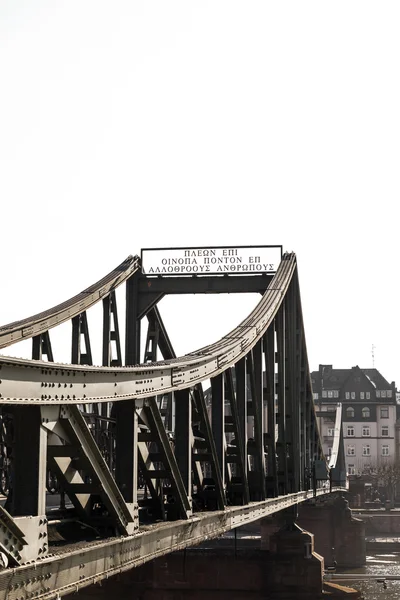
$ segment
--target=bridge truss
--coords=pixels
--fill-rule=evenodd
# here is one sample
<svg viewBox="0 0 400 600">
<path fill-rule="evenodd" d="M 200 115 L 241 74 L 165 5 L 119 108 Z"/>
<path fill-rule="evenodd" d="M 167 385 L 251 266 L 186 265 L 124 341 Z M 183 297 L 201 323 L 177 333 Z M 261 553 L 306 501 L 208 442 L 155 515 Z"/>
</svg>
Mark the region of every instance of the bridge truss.
<svg viewBox="0 0 400 600">
<path fill-rule="evenodd" d="M 295 254 L 284 254 L 276 274 L 223 277 L 148 277 L 142 273 L 139 257 L 129 257 L 109 275 L 70 300 L 36 316 L 0 327 L 0 348 L 32 338 L 32 360 L 0 356 L 1 455 L 4 492 L 8 494 L 4 507 L 0 507 L 0 555 L 4 568 L 0 573 L 0 599 L 55 598 L 170 551 L 181 549 L 310 498 L 344 488 L 346 479 L 340 421 L 336 423 L 335 447 L 328 464 L 323 455 L 313 401 L 302 314 Z M 156 304 L 165 294 L 177 292 L 184 293 L 260 292 L 262 300 L 245 320 L 221 340 L 177 359 Z M 72 321 L 71 364 L 54 363 L 50 329 L 67 321 Z M 87 311 L 98 302 L 102 302 L 102 366 L 93 366 Z M 115 290 L 120 285 L 126 286 L 124 367 Z M 61 495 L 60 511 L 49 511 L 46 499 L 55 488 Z M 148 325 L 143 363 L 140 356 L 142 320 L 147 317 Z"/>
</svg>

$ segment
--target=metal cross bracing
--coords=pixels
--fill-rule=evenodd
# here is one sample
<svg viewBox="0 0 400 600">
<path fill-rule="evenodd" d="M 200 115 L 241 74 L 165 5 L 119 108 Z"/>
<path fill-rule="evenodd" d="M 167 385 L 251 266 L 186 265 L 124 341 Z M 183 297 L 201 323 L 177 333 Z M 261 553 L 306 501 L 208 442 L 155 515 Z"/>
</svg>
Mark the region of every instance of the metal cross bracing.
<svg viewBox="0 0 400 600">
<path fill-rule="evenodd" d="M 0 507 L 0 557 L 6 569 L 0 572 L 0 598 L 56 597 L 172 550 L 180 549 L 307 499 L 345 488 L 345 469 L 339 418 L 337 440 L 328 466 L 323 455 L 312 396 L 295 254 L 284 254 L 276 275 L 176 277 L 170 279 L 143 275 L 138 257 L 130 257 L 109 275 L 69 301 L 33 317 L 0 328 L 0 349 L 32 337 L 32 360 L 0 356 L 1 455 L 2 491 L 8 495 L 4 507 Z M 156 303 L 166 294 L 244 292 L 262 293 L 261 301 L 245 320 L 220 341 L 177 359 Z M 55 363 L 51 342 L 51 329 L 68 320 L 72 321 L 71 364 Z M 102 332 L 102 366 L 93 366 L 87 310 L 101 300 L 103 307 Z M 125 326 L 125 367 L 123 363 L 115 289 L 124 282 L 126 287 Z M 60 511 L 49 511 L 46 491 L 60 493 Z M 148 323 L 144 360 L 140 360 L 142 320 L 146 316 Z M 32 577 L 31 561 L 35 561 L 36 577 Z"/>
</svg>

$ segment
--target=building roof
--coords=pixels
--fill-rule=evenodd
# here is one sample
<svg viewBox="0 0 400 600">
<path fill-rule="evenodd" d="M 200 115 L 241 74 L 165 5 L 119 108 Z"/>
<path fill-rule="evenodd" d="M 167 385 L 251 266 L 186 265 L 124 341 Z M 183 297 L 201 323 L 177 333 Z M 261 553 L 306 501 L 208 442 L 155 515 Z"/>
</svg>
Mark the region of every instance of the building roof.
<svg viewBox="0 0 400 600">
<path fill-rule="evenodd" d="M 319 371 L 313 371 L 311 375 L 314 391 L 327 390 L 339 390 L 345 385 L 348 380 L 357 376 L 364 378 L 372 388 L 379 390 L 389 390 L 394 388 L 394 381 L 391 385 L 381 374 L 376 368 L 368 369 L 361 369 L 358 365 L 349 369 L 335 369 L 330 365 L 325 365 L 319 364 Z"/>
<path fill-rule="evenodd" d="M 377 369 L 373 368 L 371 369 L 361 369 L 366 376 L 373 382 L 374 386 L 378 389 L 389 389 L 391 388 L 391 384 L 385 379 Z"/>
</svg>

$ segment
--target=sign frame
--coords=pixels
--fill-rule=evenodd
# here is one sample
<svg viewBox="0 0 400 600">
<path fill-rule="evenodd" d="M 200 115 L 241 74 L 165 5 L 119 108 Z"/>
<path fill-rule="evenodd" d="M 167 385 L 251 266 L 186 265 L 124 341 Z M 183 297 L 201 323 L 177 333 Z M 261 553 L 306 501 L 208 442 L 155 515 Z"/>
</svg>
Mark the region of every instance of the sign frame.
<svg viewBox="0 0 400 600">
<path fill-rule="evenodd" d="M 193 246 L 185 247 L 141 248 L 141 261 L 142 273 L 147 277 L 191 277 L 213 275 L 217 276 L 226 275 L 236 276 L 239 275 L 252 275 L 275 274 L 278 266 L 282 259 L 283 251 L 282 245 L 244 245 L 234 246 L 225 245 L 221 246 Z M 182 251 L 192 252 L 201 251 L 212 251 L 225 250 L 229 251 L 246 250 L 253 250 L 276 249 L 280 251 L 279 262 L 276 262 L 276 268 L 267 270 L 255 268 L 255 264 L 260 264 L 262 268 L 266 264 L 260 263 L 254 263 L 254 269 L 249 268 L 245 270 L 223 269 L 219 268 L 212 263 L 208 263 L 207 268 L 191 272 L 174 271 L 160 272 L 146 272 L 146 259 L 145 252 Z M 214 258 L 214 255 L 210 256 L 205 254 L 198 255 L 199 258 Z M 226 258 L 237 256 L 227 253 Z M 166 269 L 173 268 L 169 265 L 164 265 Z"/>
</svg>

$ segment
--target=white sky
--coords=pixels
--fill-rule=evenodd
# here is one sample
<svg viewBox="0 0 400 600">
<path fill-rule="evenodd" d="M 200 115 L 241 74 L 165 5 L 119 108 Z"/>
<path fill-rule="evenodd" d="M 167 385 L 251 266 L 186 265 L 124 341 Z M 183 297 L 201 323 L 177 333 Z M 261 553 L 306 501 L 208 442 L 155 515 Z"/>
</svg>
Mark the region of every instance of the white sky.
<svg viewBox="0 0 400 600">
<path fill-rule="evenodd" d="M 194 1 L 2 0 L 0 4 L 0 182 L 2 251 L 0 318 L 2 324 L 28 316 L 69 298 L 110 271 L 129 254 L 139 254 L 141 247 L 278 244 L 297 253 L 310 368 L 326 363 L 343 368 L 372 366 L 371 346 L 375 345 L 375 367 L 400 386 L 399 327 L 398 219 L 400 139 L 399 2 L 339 1 L 334 2 L 231 0 Z M 253 308 L 255 297 L 168 298 L 159 306 L 178 354 L 193 350 L 224 335 Z M 188 332 L 188 317 L 196 314 L 195 330 Z M 57 351 L 55 360 L 69 360 Z"/>
</svg>

